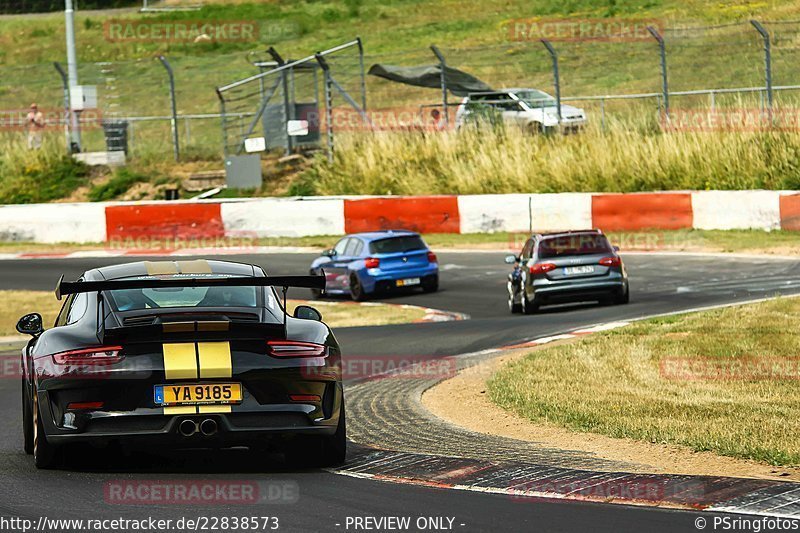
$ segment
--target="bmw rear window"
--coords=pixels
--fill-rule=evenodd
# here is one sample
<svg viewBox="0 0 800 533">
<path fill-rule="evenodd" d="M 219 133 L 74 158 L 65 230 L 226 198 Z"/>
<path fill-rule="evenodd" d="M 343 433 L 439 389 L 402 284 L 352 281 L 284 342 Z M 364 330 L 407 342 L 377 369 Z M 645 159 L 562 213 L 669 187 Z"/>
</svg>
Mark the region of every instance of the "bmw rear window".
<svg viewBox="0 0 800 533">
<path fill-rule="evenodd" d="M 538 257 L 541 259 L 547 259 L 568 256 L 607 254 L 613 253 L 613 249 L 605 236 L 597 234 L 574 234 L 548 238 L 544 238 L 539 244 L 538 249 Z"/>
<path fill-rule="evenodd" d="M 394 237 L 372 241 L 369 246 L 370 254 L 401 253 L 418 250 L 423 250 L 427 248 L 421 237 L 414 235 L 410 236 L 402 236 Z"/>
</svg>

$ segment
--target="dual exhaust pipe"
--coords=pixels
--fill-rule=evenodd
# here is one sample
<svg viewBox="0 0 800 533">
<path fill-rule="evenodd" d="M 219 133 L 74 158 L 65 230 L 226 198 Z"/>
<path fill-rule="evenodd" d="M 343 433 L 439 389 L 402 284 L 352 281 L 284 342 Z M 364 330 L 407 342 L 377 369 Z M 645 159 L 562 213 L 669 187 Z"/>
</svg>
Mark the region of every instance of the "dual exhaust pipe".
<svg viewBox="0 0 800 533">
<path fill-rule="evenodd" d="M 181 435 L 185 437 L 189 437 L 199 433 L 206 437 L 214 436 L 218 430 L 218 426 L 216 421 L 212 419 L 207 419 L 198 423 L 197 421 L 189 419 L 185 419 L 178 425 L 178 430 Z"/>
</svg>

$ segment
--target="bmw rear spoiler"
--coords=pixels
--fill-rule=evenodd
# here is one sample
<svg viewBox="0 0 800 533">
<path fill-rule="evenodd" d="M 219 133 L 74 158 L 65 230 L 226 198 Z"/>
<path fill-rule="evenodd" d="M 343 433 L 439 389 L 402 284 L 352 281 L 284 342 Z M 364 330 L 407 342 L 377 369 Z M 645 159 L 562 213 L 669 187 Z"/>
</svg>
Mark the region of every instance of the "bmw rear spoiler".
<svg viewBox="0 0 800 533">
<path fill-rule="evenodd" d="M 55 294 L 57 299 L 61 300 L 62 296 L 71 294 L 115 290 L 152 288 L 221 287 L 263 287 L 267 286 L 282 287 L 285 295 L 286 290 L 291 287 L 324 290 L 326 285 L 326 276 L 274 276 L 260 277 L 238 276 L 223 276 L 216 274 L 206 276 L 194 274 L 183 276 L 177 275 L 166 278 L 155 276 L 142 276 L 124 279 L 95 281 L 81 281 L 65 282 L 63 274 L 56 285 Z"/>
</svg>

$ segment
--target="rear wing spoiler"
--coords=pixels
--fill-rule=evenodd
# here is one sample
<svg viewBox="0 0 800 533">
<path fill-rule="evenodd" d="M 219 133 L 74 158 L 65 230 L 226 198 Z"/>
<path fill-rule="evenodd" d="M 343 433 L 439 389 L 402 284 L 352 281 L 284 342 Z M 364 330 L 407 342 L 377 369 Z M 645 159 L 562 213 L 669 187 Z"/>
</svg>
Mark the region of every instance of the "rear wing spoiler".
<svg viewBox="0 0 800 533">
<path fill-rule="evenodd" d="M 286 290 L 291 287 L 324 290 L 326 285 L 326 279 L 324 275 L 316 276 L 278 276 L 256 277 L 211 275 L 205 276 L 193 274 L 185 277 L 172 277 L 166 278 L 155 276 L 143 276 L 126 279 L 95 281 L 83 281 L 65 282 L 63 274 L 56 285 L 55 294 L 57 299 L 61 300 L 64 295 L 112 290 L 155 288 L 214 287 L 263 287 L 270 286 L 283 288 L 285 297 Z"/>
</svg>

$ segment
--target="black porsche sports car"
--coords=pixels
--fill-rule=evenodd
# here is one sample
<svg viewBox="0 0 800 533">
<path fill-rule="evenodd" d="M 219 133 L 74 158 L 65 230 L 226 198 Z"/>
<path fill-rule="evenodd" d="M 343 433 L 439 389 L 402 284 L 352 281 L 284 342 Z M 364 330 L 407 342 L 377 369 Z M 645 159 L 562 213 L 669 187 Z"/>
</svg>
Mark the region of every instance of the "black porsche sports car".
<svg viewBox="0 0 800 533">
<path fill-rule="evenodd" d="M 22 396 L 25 448 L 39 468 L 53 468 L 65 458 L 65 446 L 77 453 L 109 445 L 187 448 L 246 446 L 256 450 L 282 450 L 294 464 L 326 467 L 344 462 L 346 447 L 346 425 L 341 373 L 341 352 L 334 336 L 315 309 L 300 305 L 291 316 L 284 312 L 287 287 L 325 288 L 324 276 L 267 276 L 259 266 L 220 261 L 197 260 L 129 263 L 90 270 L 74 282 L 59 281 L 55 296 L 66 299 L 53 327 L 44 331 L 40 314 L 22 316 L 16 329 L 33 337 L 22 352 Z"/>
</svg>

